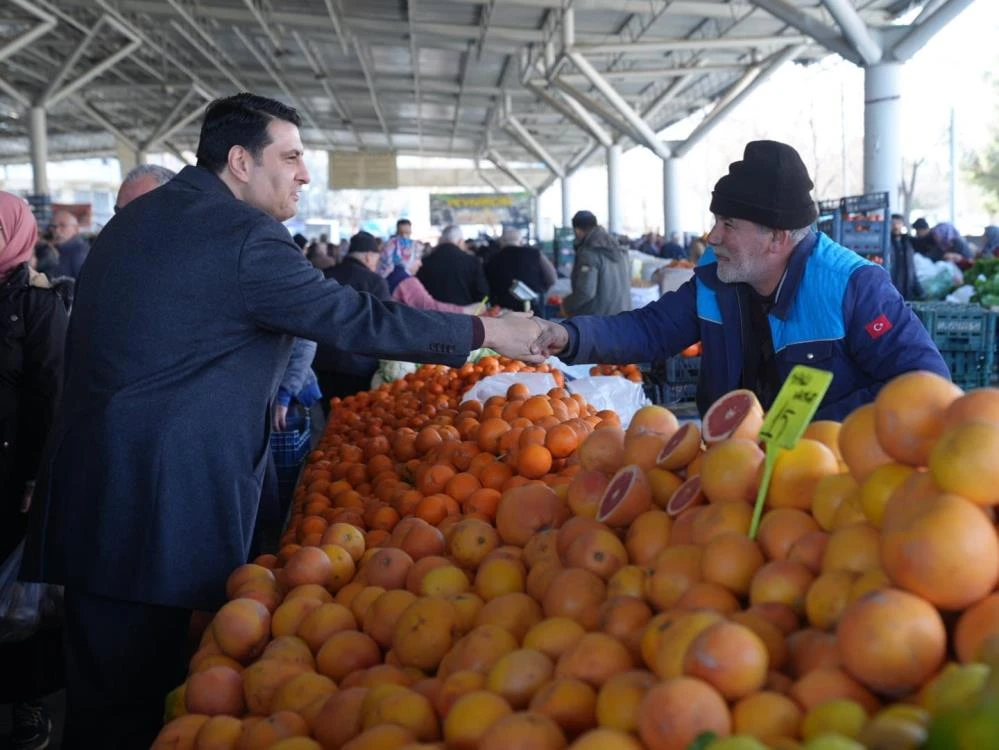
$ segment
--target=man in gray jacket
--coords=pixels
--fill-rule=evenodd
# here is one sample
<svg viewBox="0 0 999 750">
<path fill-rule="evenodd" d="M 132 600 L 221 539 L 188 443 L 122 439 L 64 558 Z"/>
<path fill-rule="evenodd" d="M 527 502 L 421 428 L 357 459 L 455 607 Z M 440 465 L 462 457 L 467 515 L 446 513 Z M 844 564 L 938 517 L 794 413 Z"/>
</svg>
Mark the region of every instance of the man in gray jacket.
<svg viewBox="0 0 999 750">
<path fill-rule="evenodd" d="M 630 296 L 630 262 L 628 254 L 604 228 L 598 225 L 595 215 L 588 211 L 579 211 L 573 216 L 572 223 L 576 237 L 576 255 L 571 277 L 572 291 L 563 301 L 563 311 L 567 316 L 582 315 L 611 315 L 631 309 Z"/>
</svg>

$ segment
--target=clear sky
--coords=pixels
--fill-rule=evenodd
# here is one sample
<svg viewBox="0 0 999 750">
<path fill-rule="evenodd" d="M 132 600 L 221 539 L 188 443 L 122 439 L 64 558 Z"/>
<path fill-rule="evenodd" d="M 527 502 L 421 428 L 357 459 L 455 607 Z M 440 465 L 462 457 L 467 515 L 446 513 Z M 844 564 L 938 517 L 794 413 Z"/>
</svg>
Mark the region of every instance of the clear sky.
<svg viewBox="0 0 999 750">
<path fill-rule="evenodd" d="M 798 148 L 813 174 L 818 199 L 862 192 L 863 117 L 863 71 L 833 55 L 817 66 L 786 66 L 745 101 L 683 160 L 681 205 L 685 229 L 702 232 L 711 218 L 706 211 L 711 188 L 730 162 L 740 157 L 746 140 L 764 137 L 787 141 Z M 990 126 L 999 128 L 997 92 L 989 76 L 999 77 L 999 0 L 977 0 L 905 65 L 902 78 L 903 118 L 901 137 L 905 160 L 927 157 L 917 179 L 917 209 L 934 220 L 947 220 L 948 145 L 947 134 L 951 106 L 956 112 L 958 147 L 961 154 L 980 148 L 987 140 Z M 643 148 L 636 148 L 624 155 L 624 229 L 631 234 L 661 226 L 662 204 L 661 166 L 658 159 Z M 606 221 L 606 174 L 602 166 L 584 169 L 572 180 L 573 209 L 590 207 Z M 975 234 L 989 217 L 977 192 L 961 177 L 958 194 L 958 222 L 964 231 Z M 557 221 L 560 208 L 558 189 L 543 198 L 542 213 Z M 701 117 L 695 116 L 663 133 L 669 139 L 682 139 Z"/>
</svg>

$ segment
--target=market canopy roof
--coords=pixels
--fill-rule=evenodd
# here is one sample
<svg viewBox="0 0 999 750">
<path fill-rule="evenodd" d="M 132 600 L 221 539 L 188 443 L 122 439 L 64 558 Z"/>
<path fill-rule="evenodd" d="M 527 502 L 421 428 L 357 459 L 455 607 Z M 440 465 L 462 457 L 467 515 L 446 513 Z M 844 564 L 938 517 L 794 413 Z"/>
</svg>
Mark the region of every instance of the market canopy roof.
<svg viewBox="0 0 999 750">
<path fill-rule="evenodd" d="M 137 151 L 164 147 L 177 152 L 195 147 L 200 116 L 208 99 L 245 89 L 296 105 L 304 115 L 303 137 L 308 146 L 339 151 L 382 151 L 489 159 L 502 169 L 519 160 L 546 164 L 553 177 L 570 172 L 611 143 L 639 143 L 666 157 L 672 152 L 654 133 L 702 108 L 714 107 L 707 117 L 718 115 L 774 69 L 791 60 L 810 62 L 835 52 L 859 64 L 878 62 L 883 54 L 875 29 L 897 24 L 899 14 L 923 7 L 917 23 L 891 31 L 912 36 L 912 52 L 921 45 L 919 24 L 954 15 L 973 0 L 447 0 L 0 0 L 0 161 L 24 160 L 29 150 L 30 107 L 46 108 L 49 156 L 112 154 L 120 144 Z"/>
</svg>

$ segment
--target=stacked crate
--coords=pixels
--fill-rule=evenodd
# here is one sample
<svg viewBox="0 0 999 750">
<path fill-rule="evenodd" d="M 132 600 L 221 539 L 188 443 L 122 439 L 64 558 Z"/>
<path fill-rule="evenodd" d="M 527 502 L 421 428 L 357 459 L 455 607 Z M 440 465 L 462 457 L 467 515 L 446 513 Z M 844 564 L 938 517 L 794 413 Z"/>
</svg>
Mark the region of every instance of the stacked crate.
<svg viewBox="0 0 999 750">
<path fill-rule="evenodd" d="M 700 357 L 685 357 L 677 355 L 662 362 L 655 363 L 647 369 L 643 368 L 643 381 L 647 396 L 654 404 L 668 406 L 695 401 L 700 370 Z"/>
<path fill-rule="evenodd" d="M 950 369 L 953 381 L 965 390 L 991 385 L 995 378 L 996 356 L 996 313 L 975 304 L 956 304 L 944 302 L 917 302 L 911 304 L 913 311 L 926 328 Z"/>
</svg>

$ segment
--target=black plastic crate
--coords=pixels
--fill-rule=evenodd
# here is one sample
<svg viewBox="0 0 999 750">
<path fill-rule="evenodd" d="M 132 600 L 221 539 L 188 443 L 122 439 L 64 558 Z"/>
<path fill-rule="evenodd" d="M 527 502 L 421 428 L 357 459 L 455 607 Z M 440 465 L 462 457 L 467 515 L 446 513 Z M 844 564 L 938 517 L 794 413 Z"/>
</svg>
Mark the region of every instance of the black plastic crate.
<svg viewBox="0 0 999 750">
<path fill-rule="evenodd" d="M 674 356 L 665 361 L 665 373 L 667 381 L 674 385 L 696 384 L 699 379 L 701 357 L 692 357 Z"/>
<path fill-rule="evenodd" d="M 643 383 L 646 394 L 654 404 L 666 406 L 695 401 L 700 368 L 700 358 L 676 356 L 662 362 L 655 363 L 647 370 L 643 371 Z"/>
</svg>

